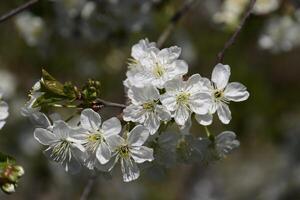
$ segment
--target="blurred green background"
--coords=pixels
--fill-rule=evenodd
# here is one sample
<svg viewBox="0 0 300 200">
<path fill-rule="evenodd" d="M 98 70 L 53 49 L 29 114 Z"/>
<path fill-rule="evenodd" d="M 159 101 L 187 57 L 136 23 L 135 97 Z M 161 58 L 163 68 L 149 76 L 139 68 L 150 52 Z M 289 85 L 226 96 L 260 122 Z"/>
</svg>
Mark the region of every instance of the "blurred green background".
<svg viewBox="0 0 300 200">
<path fill-rule="evenodd" d="M 8 196 L 0 194 L 0 199 L 16 200 L 33 199 L 42 200 L 65 199 L 78 199 L 90 176 L 88 170 L 74 176 L 65 173 L 63 169 L 50 161 L 43 155 L 41 146 L 33 139 L 34 126 L 25 118 L 20 115 L 20 109 L 26 101 L 28 93 L 32 86 L 40 78 L 42 67 L 62 81 L 71 81 L 77 85 L 82 85 L 89 77 L 101 81 L 103 99 L 121 103 L 125 102 L 123 82 L 125 78 L 127 60 L 130 55 L 131 46 L 146 37 L 151 41 L 156 41 L 168 24 L 171 17 L 184 2 L 179 0 L 98 0 L 93 1 L 73 0 L 49 1 L 43 0 L 28 10 L 31 14 L 18 16 L 0 24 L 0 87 L 4 88 L 6 101 L 10 104 L 10 116 L 7 124 L 0 132 L 0 150 L 16 157 L 19 163 L 24 166 L 26 173 L 22 179 L 15 194 Z M 300 49 L 296 44 L 288 50 L 274 52 L 260 48 L 259 39 L 263 33 L 269 20 L 275 17 L 294 16 L 299 5 L 298 1 L 283 1 L 278 9 L 267 14 L 251 16 L 234 45 L 226 52 L 224 64 L 230 64 L 232 73 L 231 80 L 244 83 L 250 92 L 250 97 L 246 102 L 230 104 L 233 118 L 229 126 L 222 125 L 216 117 L 211 129 L 213 133 L 217 134 L 224 130 L 233 130 L 241 142 L 241 147 L 224 160 L 205 167 L 197 165 L 177 165 L 158 175 L 144 171 L 139 179 L 131 183 L 123 183 L 118 173 L 110 180 L 98 177 L 92 191 L 90 199 L 153 200 L 179 200 L 183 199 L 198 200 L 295 200 L 300 199 L 300 82 Z M 163 46 L 179 45 L 182 49 L 182 58 L 189 63 L 189 74 L 198 73 L 209 78 L 216 61 L 216 55 L 232 33 L 233 28 L 213 22 L 213 14 L 220 9 L 221 0 L 199 0 L 181 21 Z M 27 1 L 17 0 L 0 2 L 0 15 Z M 205 135 L 203 128 L 196 124 L 191 129 L 197 136 Z M 118 110 L 105 109 L 102 114 L 104 118 L 117 114 Z M 33 19 L 29 17 L 27 21 L 19 20 L 28 16 L 40 18 L 31 25 Z M 292 26 L 300 29 L 300 22 Z"/>
</svg>

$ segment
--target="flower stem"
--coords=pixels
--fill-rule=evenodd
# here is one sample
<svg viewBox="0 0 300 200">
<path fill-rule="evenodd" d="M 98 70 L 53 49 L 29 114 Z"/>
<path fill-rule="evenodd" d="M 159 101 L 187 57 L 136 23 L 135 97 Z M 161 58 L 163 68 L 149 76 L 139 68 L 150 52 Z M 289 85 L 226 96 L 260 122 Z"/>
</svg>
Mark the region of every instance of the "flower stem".
<svg viewBox="0 0 300 200">
<path fill-rule="evenodd" d="M 205 130 L 206 133 L 208 138 L 212 137 L 211 136 L 211 135 L 210 131 L 209 131 L 207 126 L 204 126 Z"/>
</svg>

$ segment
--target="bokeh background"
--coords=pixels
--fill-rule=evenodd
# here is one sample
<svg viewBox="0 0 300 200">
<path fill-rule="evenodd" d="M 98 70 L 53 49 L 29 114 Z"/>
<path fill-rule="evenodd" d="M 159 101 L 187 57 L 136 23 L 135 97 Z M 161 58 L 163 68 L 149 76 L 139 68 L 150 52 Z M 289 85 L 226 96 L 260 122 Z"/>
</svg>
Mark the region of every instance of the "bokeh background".
<svg viewBox="0 0 300 200">
<path fill-rule="evenodd" d="M 161 172 L 156 173 L 144 171 L 137 181 L 125 184 L 117 172 L 111 180 L 98 176 L 89 199 L 152 200 L 280 200 L 300 200 L 300 124 L 300 6 L 299 0 L 258 0 L 261 4 L 247 22 L 236 42 L 226 53 L 224 63 L 231 66 L 232 73 L 231 80 L 242 82 L 247 86 L 251 96 L 247 101 L 230 105 L 233 116 L 232 122 L 226 126 L 215 120 L 211 130 L 215 135 L 224 130 L 233 130 L 242 144 L 235 152 L 222 161 L 205 166 L 194 164 L 179 164 Z M 43 147 L 36 142 L 33 137 L 34 126 L 25 118 L 20 115 L 20 108 L 26 103 L 28 92 L 41 75 L 41 69 L 44 68 L 61 81 L 71 81 L 77 85 L 82 85 L 87 79 L 91 78 L 101 81 L 103 99 L 121 103 L 125 101 L 123 82 L 125 78 L 126 66 L 132 45 L 145 38 L 155 42 L 168 24 L 169 20 L 185 0 L 63 0 L 51 1 L 43 0 L 25 12 L 0 24 L 0 86 L 5 92 L 4 99 L 10 104 L 10 114 L 7 125 L 0 132 L 0 150 L 14 156 L 27 172 L 20 182 L 17 192 L 9 197 L 0 193 L 0 199 L 17 200 L 29 200 L 78 199 L 91 174 L 86 170 L 75 176 L 65 173 L 62 168 L 47 160 L 42 151 Z M 177 45 L 182 48 L 182 58 L 189 63 L 189 74 L 198 73 L 209 78 L 216 61 L 216 56 L 235 28 L 249 0 L 198 0 L 178 25 L 167 40 L 163 47 Z M 11 0 L 0 2 L 0 15 L 27 1 L 19 0 Z M 191 131 L 196 135 L 205 135 L 204 129 L 195 123 Z M 119 110 L 103 110 L 103 118 L 118 114 Z"/>
</svg>

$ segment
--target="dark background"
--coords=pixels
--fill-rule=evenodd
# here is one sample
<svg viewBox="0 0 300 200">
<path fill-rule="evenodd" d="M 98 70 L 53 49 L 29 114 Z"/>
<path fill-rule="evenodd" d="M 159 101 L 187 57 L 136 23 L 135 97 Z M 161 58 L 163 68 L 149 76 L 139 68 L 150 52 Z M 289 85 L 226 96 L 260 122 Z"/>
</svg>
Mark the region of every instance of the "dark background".
<svg viewBox="0 0 300 200">
<path fill-rule="evenodd" d="M 274 16 L 293 15 L 296 9 L 290 1 L 285 1 L 277 11 L 264 15 L 254 15 L 250 17 L 234 45 L 226 52 L 224 63 L 230 65 L 232 73 L 231 80 L 241 82 L 246 85 L 250 93 L 250 97 L 246 102 L 230 104 L 233 119 L 229 125 L 223 125 L 215 118 L 211 130 L 215 135 L 224 130 L 234 130 L 241 143 L 241 147 L 224 160 L 205 167 L 179 164 L 165 171 L 165 175 L 142 172 L 142 176 L 135 182 L 124 184 L 118 171 L 111 181 L 99 176 L 92 191 L 90 199 L 132 199 L 171 200 L 175 199 L 208 200 L 245 200 L 249 199 L 272 200 L 287 200 L 300 199 L 300 132 L 300 72 L 299 63 L 300 48 L 296 46 L 288 51 L 274 53 L 260 48 L 258 42 L 268 20 Z M 41 69 L 44 68 L 61 81 L 71 81 L 77 85 L 81 85 L 90 77 L 102 82 L 102 98 L 121 103 L 125 101 L 122 81 L 125 77 L 127 59 L 130 55 L 131 46 L 146 37 L 155 42 L 169 22 L 171 17 L 184 1 L 177 0 L 149 1 L 151 0 L 113 1 L 98 0 L 94 2 L 97 7 L 94 13 L 86 19 L 79 13 L 69 14 L 69 8 L 58 2 L 42 1 L 28 10 L 35 15 L 40 17 L 45 23 L 36 45 L 28 44 L 16 26 L 16 17 L 0 24 L 0 86 L 7 91 L 5 99 L 10 104 L 10 115 L 7 125 L 1 130 L 0 141 L 0 149 L 16 157 L 19 163 L 24 166 L 26 173 L 20 182 L 17 192 L 10 196 L 0 195 L 0 199 L 18 200 L 29 199 L 47 200 L 58 199 L 78 199 L 90 175 L 86 170 L 75 176 L 65 173 L 62 168 L 47 160 L 42 151 L 43 147 L 36 142 L 33 137 L 34 126 L 25 118 L 20 115 L 20 109 L 26 101 L 28 92 L 32 86 L 41 77 Z M 209 77 L 216 61 L 216 55 L 222 48 L 225 42 L 232 33 L 232 29 L 213 22 L 211 11 L 206 7 L 206 0 L 194 5 L 167 40 L 163 47 L 177 45 L 182 48 L 182 58 L 189 63 L 189 75 L 196 73 Z M 0 15 L 25 2 L 20 0 L 12 0 L 0 2 Z M 191 131 L 197 135 L 205 135 L 204 129 L 195 123 Z M 118 110 L 103 110 L 104 118 L 118 113 Z"/>
</svg>

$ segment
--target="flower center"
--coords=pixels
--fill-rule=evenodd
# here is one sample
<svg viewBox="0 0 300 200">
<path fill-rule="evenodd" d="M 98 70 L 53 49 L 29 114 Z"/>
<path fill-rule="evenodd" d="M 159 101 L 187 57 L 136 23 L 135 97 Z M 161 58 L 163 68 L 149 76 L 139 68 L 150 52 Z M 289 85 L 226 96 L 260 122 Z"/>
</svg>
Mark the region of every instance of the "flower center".
<svg viewBox="0 0 300 200">
<path fill-rule="evenodd" d="M 150 111 L 154 111 L 155 107 L 155 103 L 153 102 L 148 102 L 146 103 L 145 103 L 142 105 L 144 110 Z"/>
<path fill-rule="evenodd" d="M 165 72 L 165 70 L 163 66 L 161 64 L 157 63 L 156 62 L 154 69 L 153 70 L 153 74 L 158 78 L 163 76 Z"/>
<path fill-rule="evenodd" d="M 177 103 L 180 104 L 188 104 L 188 99 L 189 101 L 190 94 L 185 92 L 181 92 L 183 93 L 179 93 L 176 98 Z"/>
<path fill-rule="evenodd" d="M 120 147 L 119 146 L 118 153 L 119 153 L 121 157 L 126 158 L 128 158 L 130 153 L 130 150 L 128 145 L 124 145 Z"/>
<path fill-rule="evenodd" d="M 87 138 L 87 142 L 84 144 L 82 145 L 88 150 L 86 151 L 94 152 L 96 151 L 99 145 L 103 140 L 104 142 L 104 139 L 101 133 L 99 132 L 95 132 L 97 133 L 90 134 Z"/>
<path fill-rule="evenodd" d="M 215 100 L 216 99 L 221 99 L 223 96 L 223 91 L 219 90 L 216 90 L 214 93 Z"/>
<path fill-rule="evenodd" d="M 53 158 L 53 160 L 60 163 L 64 161 L 68 156 L 71 156 L 70 143 L 70 142 L 64 139 L 56 143 L 53 148 L 52 153 L 50 155 L 51 158 Z"/>
</svg>

